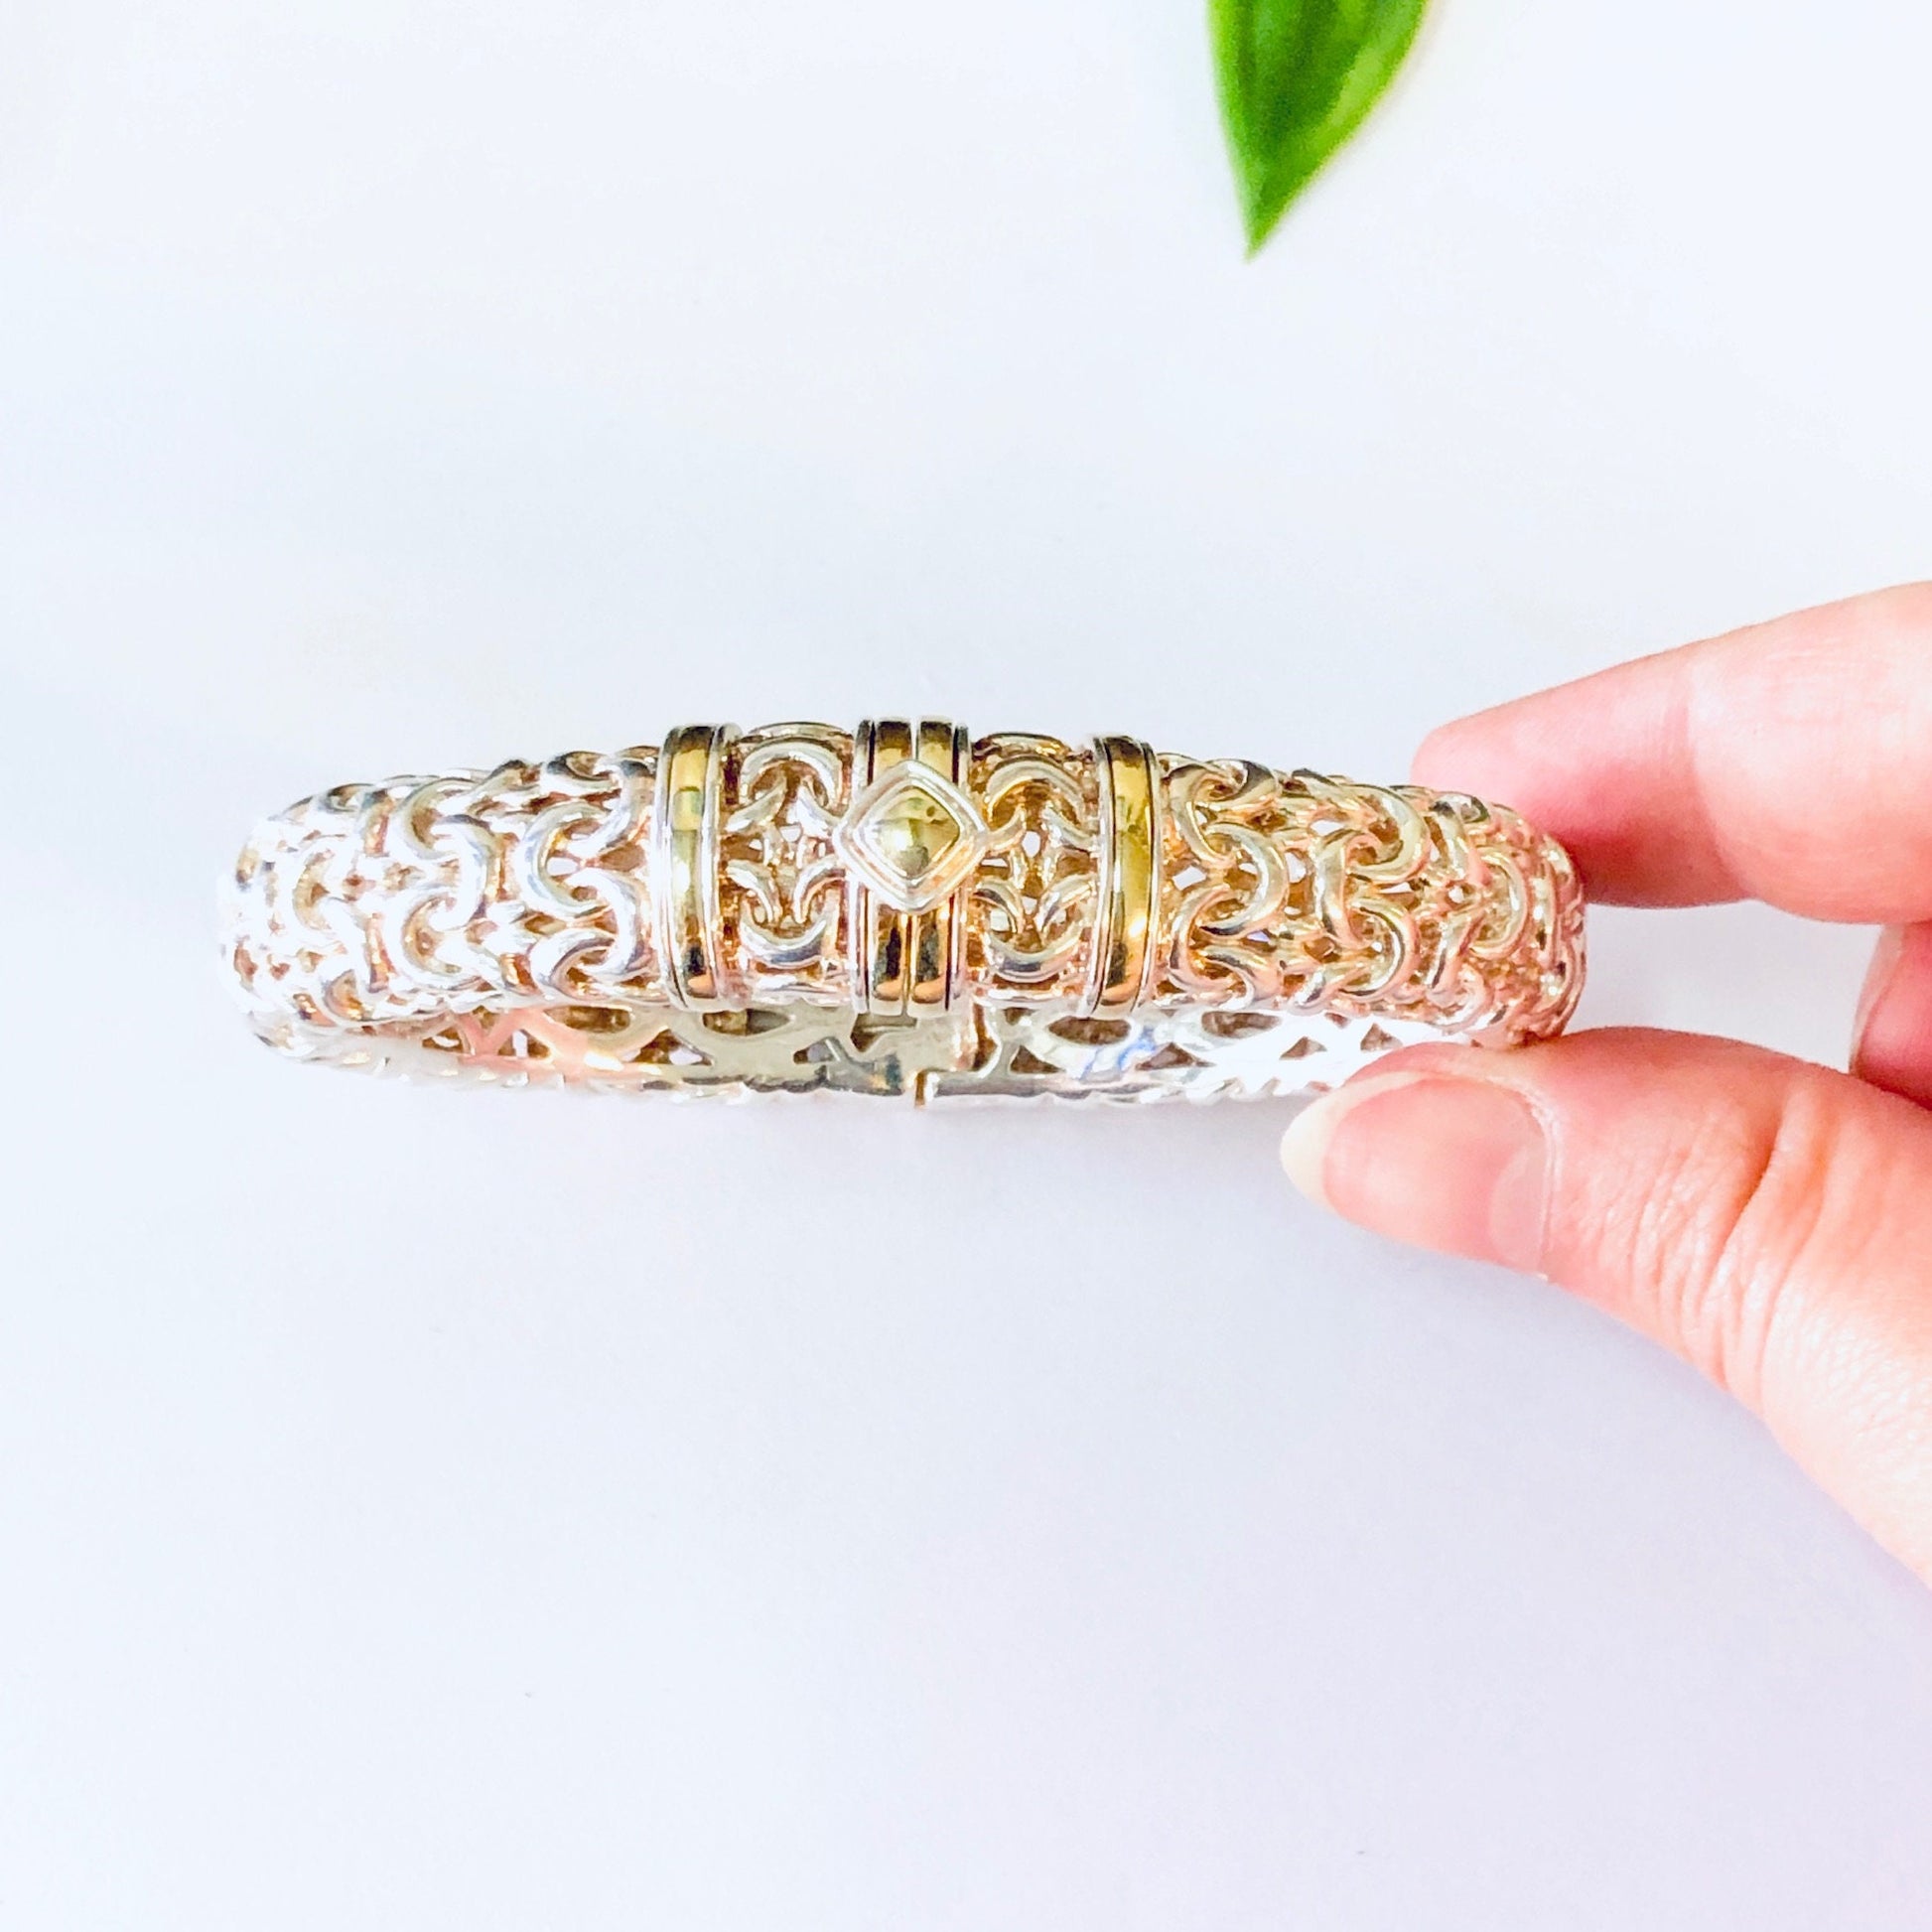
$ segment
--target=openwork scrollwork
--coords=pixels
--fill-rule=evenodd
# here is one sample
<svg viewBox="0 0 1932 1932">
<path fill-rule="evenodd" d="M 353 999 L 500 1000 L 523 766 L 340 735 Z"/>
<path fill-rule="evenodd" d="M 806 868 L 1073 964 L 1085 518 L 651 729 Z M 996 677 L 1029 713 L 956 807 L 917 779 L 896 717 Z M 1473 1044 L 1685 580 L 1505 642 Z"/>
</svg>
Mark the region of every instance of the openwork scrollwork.
<svg viewBox="0 0 1932 1932">
<path fill-rule="evenodd" d="M 839 993 L 843 871 L 832 838 L 848 798 L 851 736 L 817 726 L 779 726 L 738 741 L 733 797 L 724 819 L 721 850 L 723 877 L 739 892 L 734 926 L 748 977 L 826 994 Z"/>
<path fill-rule="evenodd" d="M 988 853 L 973 884 L 974 938 L 987 982 L 1018 992 L 1063 994 L 1076 984 L 1092 926 L 1097 831 L 1091 776 L 1085 760 L 1054 740 L 1016 735 L 983 740 L 976 749 L 978 778 L 991 833 Z"/>
</svg>

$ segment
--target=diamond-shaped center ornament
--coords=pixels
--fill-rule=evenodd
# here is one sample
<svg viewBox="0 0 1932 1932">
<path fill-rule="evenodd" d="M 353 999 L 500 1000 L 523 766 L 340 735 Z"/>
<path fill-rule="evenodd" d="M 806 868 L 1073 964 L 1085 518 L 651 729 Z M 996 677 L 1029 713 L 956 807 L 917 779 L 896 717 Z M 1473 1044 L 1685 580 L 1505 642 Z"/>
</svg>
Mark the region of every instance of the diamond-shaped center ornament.
<svg viewBox="0 0 1932 1932">
<path fill-rule="evenodd" d="M 876 895 L 900 911 L 923 911 L 940 903 L 961 887 L 986 855 L 990 831 L 970 796 L 943 776 L 915 759 L 893 765 L 856 798 L 835 833 L 835 844 L 844 862 Z"/>
</svg>

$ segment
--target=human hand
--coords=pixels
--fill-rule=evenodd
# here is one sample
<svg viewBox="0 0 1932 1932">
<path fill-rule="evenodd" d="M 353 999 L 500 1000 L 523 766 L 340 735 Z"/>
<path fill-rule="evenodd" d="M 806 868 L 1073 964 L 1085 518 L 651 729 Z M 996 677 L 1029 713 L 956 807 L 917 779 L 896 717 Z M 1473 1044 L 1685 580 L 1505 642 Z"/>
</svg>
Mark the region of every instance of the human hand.
<svg viewBox="0 0 1932 1932">
<path fill-rule="evenodd" d="M 1919 1576 L 1932 1583 L 1932 584 L 1875 594 L 1627 664 L 1450 725 L 1430 737 L 1415 762 L 1419 782 L 1503 799 L 1570 847 L 1592 898 L 1658 907 L 1754 897 L 1813 918 L 1885 924 L 1860 1007 L 1850 1075 L 1723 1039 L 1643 1030 L 1604 1030 L 1509 1052 L 1428 1045 L 1393 1055 L 1299 1115 L 1283 1142 L 1284 1165 L 1302 1190 L 1350 1219 L 1393 1237 L 1545 1275 L 1663 1341 L 1758 1412 L 1793 1455 Z"/>
</svg>

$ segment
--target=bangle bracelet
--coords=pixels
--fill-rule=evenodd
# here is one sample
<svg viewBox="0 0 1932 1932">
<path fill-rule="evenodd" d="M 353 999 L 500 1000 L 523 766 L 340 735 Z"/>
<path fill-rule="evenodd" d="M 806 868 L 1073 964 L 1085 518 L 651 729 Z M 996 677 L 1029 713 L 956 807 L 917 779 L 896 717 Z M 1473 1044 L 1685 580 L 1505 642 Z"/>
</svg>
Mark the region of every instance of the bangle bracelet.
<svg viewBox="0 0 1932 1932">
<path fill-rule="evenodd" d="M 332 788 L 261 823 L 239 857 L 226 897 L 225 954 L 256 1033 L 298 1058 L 489 1082 L 738 1095 L 820 1090 L 911 1096 L 1211 1097 L 1319 1091 L 1392 1046 L 1442 1037 L 1504 1046 L 1560 1033 L 1583 986 L 1583 899 L 1569 856 L 1512 812 L 1465 796 L 1156 754 L 1138 739 L 1105 736 L 1085 747 L 929 721 L 874 720 L 860 726 L 679 727 L 658 746 Z"/>
</svg>

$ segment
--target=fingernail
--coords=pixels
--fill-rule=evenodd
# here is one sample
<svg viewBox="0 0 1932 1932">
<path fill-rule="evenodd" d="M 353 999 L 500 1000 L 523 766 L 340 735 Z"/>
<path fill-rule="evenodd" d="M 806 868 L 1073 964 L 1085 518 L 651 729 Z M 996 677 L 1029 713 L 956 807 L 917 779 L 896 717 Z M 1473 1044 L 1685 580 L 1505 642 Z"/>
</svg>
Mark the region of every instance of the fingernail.
<svg viewBox="0 0 1932 1932">
<path fill-rule="evenodd" d="M 1874 1011 L 1888 990 L 1905 950 L 1906 927 L 1893 925 L 1881 930 L 1863 984 L 1856 1013 L 1853 1032 L 1854 1053 L 1856 1058 Z"/>
<path fill-rule="evenodd" d="M 1539 1267 L 1547 1189 L 1548 1142 L 1538 1116 L 1520 1093 L 1471 1066 L 1469 1073 L 1445 1073 L 1436 1068 L 1396 1069 L 1358 1079 L 1313 1103 L 1291 1124 L 1282 1143 L 1282 1162 L 1291 1179 L 1311 1200 L 1362 1226 L 1412 1244 L 1529 1271 Z"/>
<path fill-rule="evenodd" d="M 1851 1070 L 1863 1081 L 1932 1109 L 1932 922 L 1909 926 L 1887 928 L 1879 938 L 1859 1003 L 1850 1061 Z"/>
</svg>

